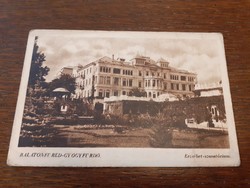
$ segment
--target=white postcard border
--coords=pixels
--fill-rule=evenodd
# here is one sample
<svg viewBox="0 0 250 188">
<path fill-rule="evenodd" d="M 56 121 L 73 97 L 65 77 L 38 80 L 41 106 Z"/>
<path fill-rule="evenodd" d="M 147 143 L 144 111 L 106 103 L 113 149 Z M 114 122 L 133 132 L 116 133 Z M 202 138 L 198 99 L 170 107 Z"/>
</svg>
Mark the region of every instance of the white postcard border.
<svg viewBox="0 0 250 188">
<path fill-rule="evenodd" d="M 240 162 L 233 111 L 226 63 L 223 40 L 223 36 L 218 33 L 177 33 L 155 32 L 133 32 L 111 31 L 81 31 L 59 30 L 32 30 L 29 35 L 25 57 L 16 110 L 13 126 L 7 163 L 12 166 L 60 166 L 101 167 L 172 167 L 209 166 L 239 166 Z M 163 37 L 172 38 L 183 38 L 198 39 L 204 37 L 214 39 L 218 38 L 218 44 L 221 48 L 220 52 L 224 57 L 221 61 L 223 92 L 226 112 L 230 145 L 230 149 L 197 149 L 193 148 L 189 149 L 184 149 L 180 148 L 176 149 L 135 148 L 66 148 L 58 147 L 54 148 L 44 147 L 18 147 L 18 143 L 22 119 L 25 100 L 28 80 L 32 53 L 35 36 L 39 36 L 42 35 L 70 35 L 73 37 L 85 36 L 86 37 L 94 37 L 98 36 L 107 37 L 118 37 L 122 38 L 135 37 L 150 38 L 154 37 L 159 38 Z M 24 157 L 27 152 L 28 157 Z M 92 158 L 89 154 L 93 154 Z M 228 158 L 224 156 L 231 156 Z"/>
</svg>

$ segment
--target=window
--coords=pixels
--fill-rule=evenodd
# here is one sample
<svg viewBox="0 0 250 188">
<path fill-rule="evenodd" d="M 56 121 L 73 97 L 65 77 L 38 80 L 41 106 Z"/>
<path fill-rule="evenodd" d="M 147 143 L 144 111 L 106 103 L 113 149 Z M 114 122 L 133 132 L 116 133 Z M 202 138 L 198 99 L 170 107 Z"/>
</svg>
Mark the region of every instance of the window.
<svg viewBox="0 0 250 188">
<path fill-rule="evenodd" d="M 103 84 L 110 85 L 111 83 L 111 77 L 107 76 L 108 77 L 104 76 L 100 76 L 99 79 L 99 84 Z M 89 84 L 91 84 L 91 77 L 89 80 Z"/>
<path fill-rule="evenodd" d="M 129 79 L 129 86 L 132 87 L 133 83 L 132 85 L 133 80 L 131 79 Z"/>
<path fill-rule="evenodd" d="M 141 81 L 140 80 L 138 83 L 138 87 L 140 87 L 141 89 L 142 85 Z"/>
<path fill-rule="evenodd" d="M 104 78 L 105 77 L 101 76 L 99 78 L 99 84 L 104 84 Z"/>
<path fill-rule="evenodd" d="M 97 96 L 102 97 L 102 91 L 99 91 L 99 95 Z"/>
<path fill-rule="evenodd" d="M 151 86 L 155 87 L 155 80 L 153 80 L 153 85 Z"/>
<path fill-rule="evenodd" d="M 194 81 L 194 77 L 188 77 L 188 81 L 193 82 Z"/>
<path fill-rule="evenodd" d="M 154 92 L 153 97 L 154 98 L 156 98 L 156 94 Z"/>
<path fill-rule="evenodd" d="M 120 74 L 120 72 L 121 70 L 117 68 L 114 68 L 113 71 L 114 74 Z"/>
<path fill-rule="evenodd" d="M 174 90 L 174 85 L 175 84 L 171 83 L 171 90 Z"/>
<path fill-rule="evenodd" d="M 122 81 L 123 86 L 126 86 L 126 80 L 127 79 L 123 78 L 123 83 Z"/>
<path fill-rule="evenodd" d="M 149 92 L 149 97 L 151 97 L 151 92 Z"/>
<path fill-rule="evenodd" d="M 170 75 L 170 79 L 173 80 L 179 80 L 179 76 L 177 75 Z"/>
<path fill-rule="evenodd" d="M 114 78 L 114 85 L 118 86 L 119 84 L 119 78 L 115 77 Z"/>
<path fill-rule="evenodd" d="M 114 96 L 118 96 L 118 91 L 116 89 L 114 92 Z"/>
<path fill-rule="evenodd" d="M 123 71 L 123 75 L 133 75 L 133 71 L 131 70 L 123 70 L 122 73 Z"/>
<path fill-rule="evenodd" d="M 166 73 L 164 73 L 164 79 L 166 79 Z"/>
<path fill-rule="evenodd" d="M 109 98 L 110 96 L 110 91 L 108 89 L 106 92 L 106 97 Z"/>
<path fill-rule="evenodd" d="M 126 95 L 126 91 L 122 91 L 122 95 Z"/>
<path fill-rule="evenodd" d="M 179 90 L 179 84 L 176 84 L 176 89 Z"/>
<path fill-rule="evenodd" d="M 139 76 L 142 76 L 142 72 L 140 70 L 139 72 Z"/>
<path fill-rule="evenodd" d="M 168 89 L 167 88 L 167 84 L 165 82 L 164 86 L 164 90 Z"/>
<path fill-rule="evenodd" d="M 107 85 L 110 85 L 111 83 L 111 78 L 109 77 L 107 77 Z"/>
<path fill-rule="evenodd" d="M 186 89 L 186 85 L 184 84 L 182 84 L 182 90 L 185 91 Z"/>
<path fill-rule="evenodd" d="M 100 68 L 100 72 L 110 73 L 111 72 L 111 68 L 101 66 Z M 91 69 L 90 67 L 90 71 L 91 73 Z"/>
<path fill-rule="evenodd" d="M 186 76 L 181 76 L 181 81 L 186 81 Z"/>
<path fill-rule="evenodd" d="M 189 85 L 189 91 L 192 91 L 192 85 Z"/>
<path fill-rule="evenodd" d="M 146 76 L 149 76 L 149 72 L 147 70 L 146 72 Z"/>
</svg>

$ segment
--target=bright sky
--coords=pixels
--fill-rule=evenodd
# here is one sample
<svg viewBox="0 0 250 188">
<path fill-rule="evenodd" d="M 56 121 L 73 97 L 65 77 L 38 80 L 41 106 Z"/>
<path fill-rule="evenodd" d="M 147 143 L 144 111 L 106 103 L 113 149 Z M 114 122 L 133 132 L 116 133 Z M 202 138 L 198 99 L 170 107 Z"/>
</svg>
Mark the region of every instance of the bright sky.
<svg viewBox="0 0 250 188">
<path fill-rule="evenodd" d="M 46 58 L 45 64 L 50 68 L 49 74 L 46 78 L 47 81 L 51 81 L 63 66 L 72 66 L 80 64 L 83 65 L 87 64 L 104 56 L 112 57 L 112 53 L 116 57 L 125 58 L 127 62 L 138 54 L 150 57 L 154 60 L 158 60 L 160 58 L 164 58 L 170 62 L 170 66 L 199 74 L 198 75 L 198 83 L 208 83 L 219 82 L 221 79 L 220 66 L 221 56 L 223 55 L 216 44 L 218 44 L 215 40 L 203 38 L 197 39 L 177 39 L 179 38 L 174 39 L 146 38 L 148 39 L 140 38 L 110 38 L 104 37 L 94 38 L 62 36 L 39 36 L 38 40 L 39 50 L 45 54 Z"/>
</svg>

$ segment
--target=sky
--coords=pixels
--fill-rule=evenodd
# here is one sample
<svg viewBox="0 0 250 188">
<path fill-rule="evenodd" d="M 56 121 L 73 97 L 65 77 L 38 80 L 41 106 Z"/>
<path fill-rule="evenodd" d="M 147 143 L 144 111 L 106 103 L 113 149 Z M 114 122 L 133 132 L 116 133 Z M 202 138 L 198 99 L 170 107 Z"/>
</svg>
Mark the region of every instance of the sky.
<svg viewBox="0 0 250 188">
<path fill-rule="evenodd" d="M 125 58 L 127 62 L 138 54 L 149 57 L 155 61 L 162 58 L 170 62 L 170 66 L 175 68 L 197 73 L 198 84 L 219 82 L 221 79 L 220 67 L 221 55 L 219 48 L 215 40 L 202 38 L 200 39 L 187 39 L 147 38 L 114 38 L 100 37 L 94 38 L 62 36 L 48 36 L 38 36 L 38 42 L 39 50 L 46 55 L 46 62 L 43 64 L 50 68 L 50 72 L 46 77 L 46 81 L 50 81 L 53 80 L 62 67 L 68 66 L 85 65 L 102 57 L 107 56 L 111 58 L 114 53 L 115 58 Z"/>
</svg>

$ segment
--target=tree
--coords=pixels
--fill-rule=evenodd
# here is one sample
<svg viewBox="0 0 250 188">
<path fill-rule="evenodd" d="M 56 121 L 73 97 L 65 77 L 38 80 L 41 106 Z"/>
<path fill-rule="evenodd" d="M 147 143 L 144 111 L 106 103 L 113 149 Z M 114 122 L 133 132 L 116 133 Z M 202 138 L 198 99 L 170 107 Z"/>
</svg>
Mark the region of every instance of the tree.
<svg viewBox="0 0 250 188">
<path fill-rule="evenodd" d="M 141 97 L 145 97 L 146 96 L 146 92 L 143 90 L 138 89 L 140 88 L 132 88 L 129 94 L 130 96 Z"/>
<path fill-rule="evenodd" d="M 160 148 L 168 148 L 172 147 L 172 138 L 173 128 L 171 127 L 172 121 L 170 116 L 166 116 L 165 113 L 158 113 L 155 117 L 157 118 L 153 119 L 152 117 L 154 124 L 151 128 L 152 131 L 151 132 L 149 136 L 150 136 L 150 143 L 151 147 Z"/>
<path fill-rule="evenodd" d="M 74 94 L 75 92 L 76 86 L 75 77 L 74 79 L 71 75 L 65 74 L 61 75 L 60 77 L 53 80 L 49 83 L 49 92 L 51 93 L 54 89 L 62 87 L 63 88 L 67 89 L 70 93 Z"/>
<path fill-rule="evenodd" d="M 37 85 L 41 86 L 41 82 L 44 82 L 45 80 L 45 76 L 48 75 L 49 70 L 50 70 L 47 66 L 43 66 L 43 64 L 46 60 L 45 61 L 45 57 L 44 53 L 39 52 L 39 47 L 37 44 L 38 37 L 36 35 L 35 39 L 35 43 L 34 44 L 32 58 L 30 72 L 28 86 L 34 88 L 36 84 Z"/>
</svg>

